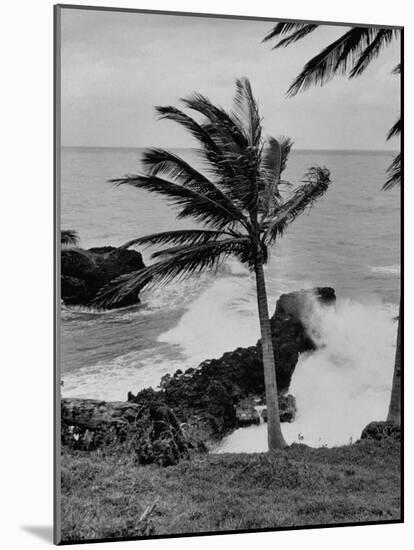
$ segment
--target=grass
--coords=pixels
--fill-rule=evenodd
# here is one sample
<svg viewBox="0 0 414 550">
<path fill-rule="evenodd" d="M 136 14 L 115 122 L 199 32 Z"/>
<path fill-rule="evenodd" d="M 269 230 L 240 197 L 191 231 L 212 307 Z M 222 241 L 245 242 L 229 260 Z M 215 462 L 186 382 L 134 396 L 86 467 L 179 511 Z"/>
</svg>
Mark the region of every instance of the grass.
<svg viewBox="0 0 414 550">
<path fill-rule="evenodd" d="M 400 519 L 400 446 L 392 441 L 363 441 L 345 447 L 312 449 L 304 445 L 294 445 L 286 450 L 271 454 L 241 454 L 203 455 L 167 468 L 135 465 L 132 456 L 126 453 L 106 454 L 101 451 L 87 452 L 64 450 L 62 458 L 62 539 L 66 542 L 77 540 L 133 537 L 138 535 L 138 520 L 146 507 L 156 501 L 157 505 L 151 517 L 155 535 L 319 525 L 324 524 L 370 522 Z"/>
</svg>

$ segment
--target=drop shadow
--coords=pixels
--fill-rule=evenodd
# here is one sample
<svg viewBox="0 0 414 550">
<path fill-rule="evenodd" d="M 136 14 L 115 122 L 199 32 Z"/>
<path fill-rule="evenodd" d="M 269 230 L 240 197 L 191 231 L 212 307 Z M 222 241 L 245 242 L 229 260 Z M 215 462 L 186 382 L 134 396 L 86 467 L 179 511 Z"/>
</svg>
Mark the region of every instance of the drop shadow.
<svg viewBox="0 0 414 550">
<path fill-rule="evenodd" d="M 36 526 L 38 525 L 29 526 L 25 525 L 20 527 L 27 532 L 46 542 L 53 543 L 53 526 Z"/>
</svg>

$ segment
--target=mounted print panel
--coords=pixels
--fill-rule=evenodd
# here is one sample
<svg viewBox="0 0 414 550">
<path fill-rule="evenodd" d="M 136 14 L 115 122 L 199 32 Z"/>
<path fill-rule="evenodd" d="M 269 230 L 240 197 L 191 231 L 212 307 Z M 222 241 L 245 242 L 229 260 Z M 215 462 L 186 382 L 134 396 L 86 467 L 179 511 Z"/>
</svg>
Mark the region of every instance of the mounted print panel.
<svg viewBox="0 0 414 550">
<path fill-rule="evenodd" d="M 401 232 L 403 28 L 363 24 L 269 19 L 70 6 L 55 6 L 56 281 L 55 542 L 61 544 L 176 536 L 403 522 L 401 429 L 403 310 L 401 275 Z"/>
</svg>

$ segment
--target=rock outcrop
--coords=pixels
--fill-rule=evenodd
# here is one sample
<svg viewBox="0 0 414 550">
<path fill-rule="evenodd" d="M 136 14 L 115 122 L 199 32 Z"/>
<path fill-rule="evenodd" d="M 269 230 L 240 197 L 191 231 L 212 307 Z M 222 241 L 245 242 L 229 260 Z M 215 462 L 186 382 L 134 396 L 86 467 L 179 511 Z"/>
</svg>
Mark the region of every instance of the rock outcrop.
<svg viewBox="0 0 414 550">
<path fill-rule="evenodd" d="M 275 315 L 293 315 L 297 320 L 307 321 L 308 317 L 314 312 L 315 301 L 323 306 L 329 306 L 336 303 L 336 297 L 334 289 L 331 287 L 316 287 L 309 290 L 302 290 L 284 294 L 281 295 L 277 301 L 276 306 Z"/>
<path fill-rule="evenodd" d="M 175 464 L 181 459 L 188 457 L 191 442 L 186 438 L 173 411 L 163 402 L 155 398 L 155 393 L 153 398 L 138 404 L 127 402 L 107 402 L 90 399 L 62 399 L 61 406 L 61 433 L 62 443 L 76 449 L 89 450 L 104 446 L 108 449 L 124 446 L 133 452 L 137 462 L 142 464 L 155 463 L 164 466 Z"/>
<path fill-rule="evenodd" d="M 61 298 L 66 305 L 88 305 L 95 297 L 99 289 L 113 279 L 121 275 L 142 269 L 144 265 L 140 252 L 109 246 L 86 250 L 78 248 L 63 248 L 61 254 Z M 138 293 L 131 293 L 116 307 L 124 307 L 139 303 Z"/>
<path fill-rule="evenodd" d="M 255 346 L 240 348 L 224 354 L 221 358 L 203 361 L 198 367 L 165 375 L 161 380 L 158 391 L 151 388 L 142 390 L 135 395 L 129 391 L 127 402 L 107 403 L 94 400 L 62 399 L 62 443 L 85 449 L 114 443 L 131 445 L 140 463 L 155 462 L 166 465 L 175 463 L 192 449 L 205 450 L 207 442 L 221 438 L 238 427 L 260 423 L 260 415 L 254 407 L 259 404 L 265 406 L 265 389 L 260 340 Z M 271 319 L 272 337 L 275 351 L 276 369 L 279 397 L 280 421 L 293 422 L 296 410 L 295 398 L 287 393 L 300 353 L 317 349 L 318 343 L 307 332 L 303 315 L 319 311 L 319 306 L 331 306 L 335 301 L 335 292 L 329 288 L 320 288 L 282 295 L 278 301 L 275 312 Z M 263 408 L 261 415 L 263 420 L 267 421 L 267 411 Z"/>
<path fill-rule="evenodd" d="M 257 422 L 258 418 L 254 413 L 237 414 L 237 407 L 251 407 L 255 399 L 264 403 L 265 389 L 260 340 L 255 346 L 240 348 L 224 354 L 221 358 L 208 360 L 201 363 L 198 368 L 191 368 L 184 371 L 178 370 L 172 375 L 165 375 L 160 382 L 159 395 L 176 414 L 181 421 L 193 425 L 197 431 L 202 431 L 207 438 L 220 438 L 234 429 L 242 422 L 246 425 Z M 293 422 L 296 410 L 295 397 L 286 394 L 300 353 L 316 349 L 317 344 L 308 334 L 301 317 L 305 302 L 308 316 L 315 306 L 330 306 L 335 303 L 335 291 L 328 287 L 281 295 L 271 322 L 273 343 L 275 352 L 276 375 L 279 392 L 280 417 L 282 422 Z M 128 400 L 139 403 L 147 389 L 135 395 L 129 391 Z"/>
</svg>

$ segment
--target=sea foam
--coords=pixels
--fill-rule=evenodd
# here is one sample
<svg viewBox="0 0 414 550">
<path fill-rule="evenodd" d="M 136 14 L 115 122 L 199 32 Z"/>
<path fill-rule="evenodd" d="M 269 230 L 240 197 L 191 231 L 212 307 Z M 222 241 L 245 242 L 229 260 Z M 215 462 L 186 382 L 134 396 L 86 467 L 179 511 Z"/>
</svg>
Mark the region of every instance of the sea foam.
<svg viewBox="0 0 414 550">
<path fill-rule="evenodd" d="M 347 300 L 338 301 L 336 308 L 318 308 L 315 315 L 308 319 L 308 330 L 319 335 L 320 350 L 301 356 L 295 370 L 289 391 L 296 397 L 298 412 L 293 424 L 282 423 L 282 430 L 288 443 L 301 442 L 313 447 L 326 446 L 330 447 L 349 443 L 359 438 L 363 428 L 372 420 L 384 420 L 387 413 L 394 361 L 396 332 L 397 328 L 394 318 L 397 312 L 396 307 L 389 305 L 367 306 Z M 239 429 L 224 440 L 216 452 L 258 452 L 267 450 L 267 425 L 261 425 L 250 429 Z"/>
</svg>

